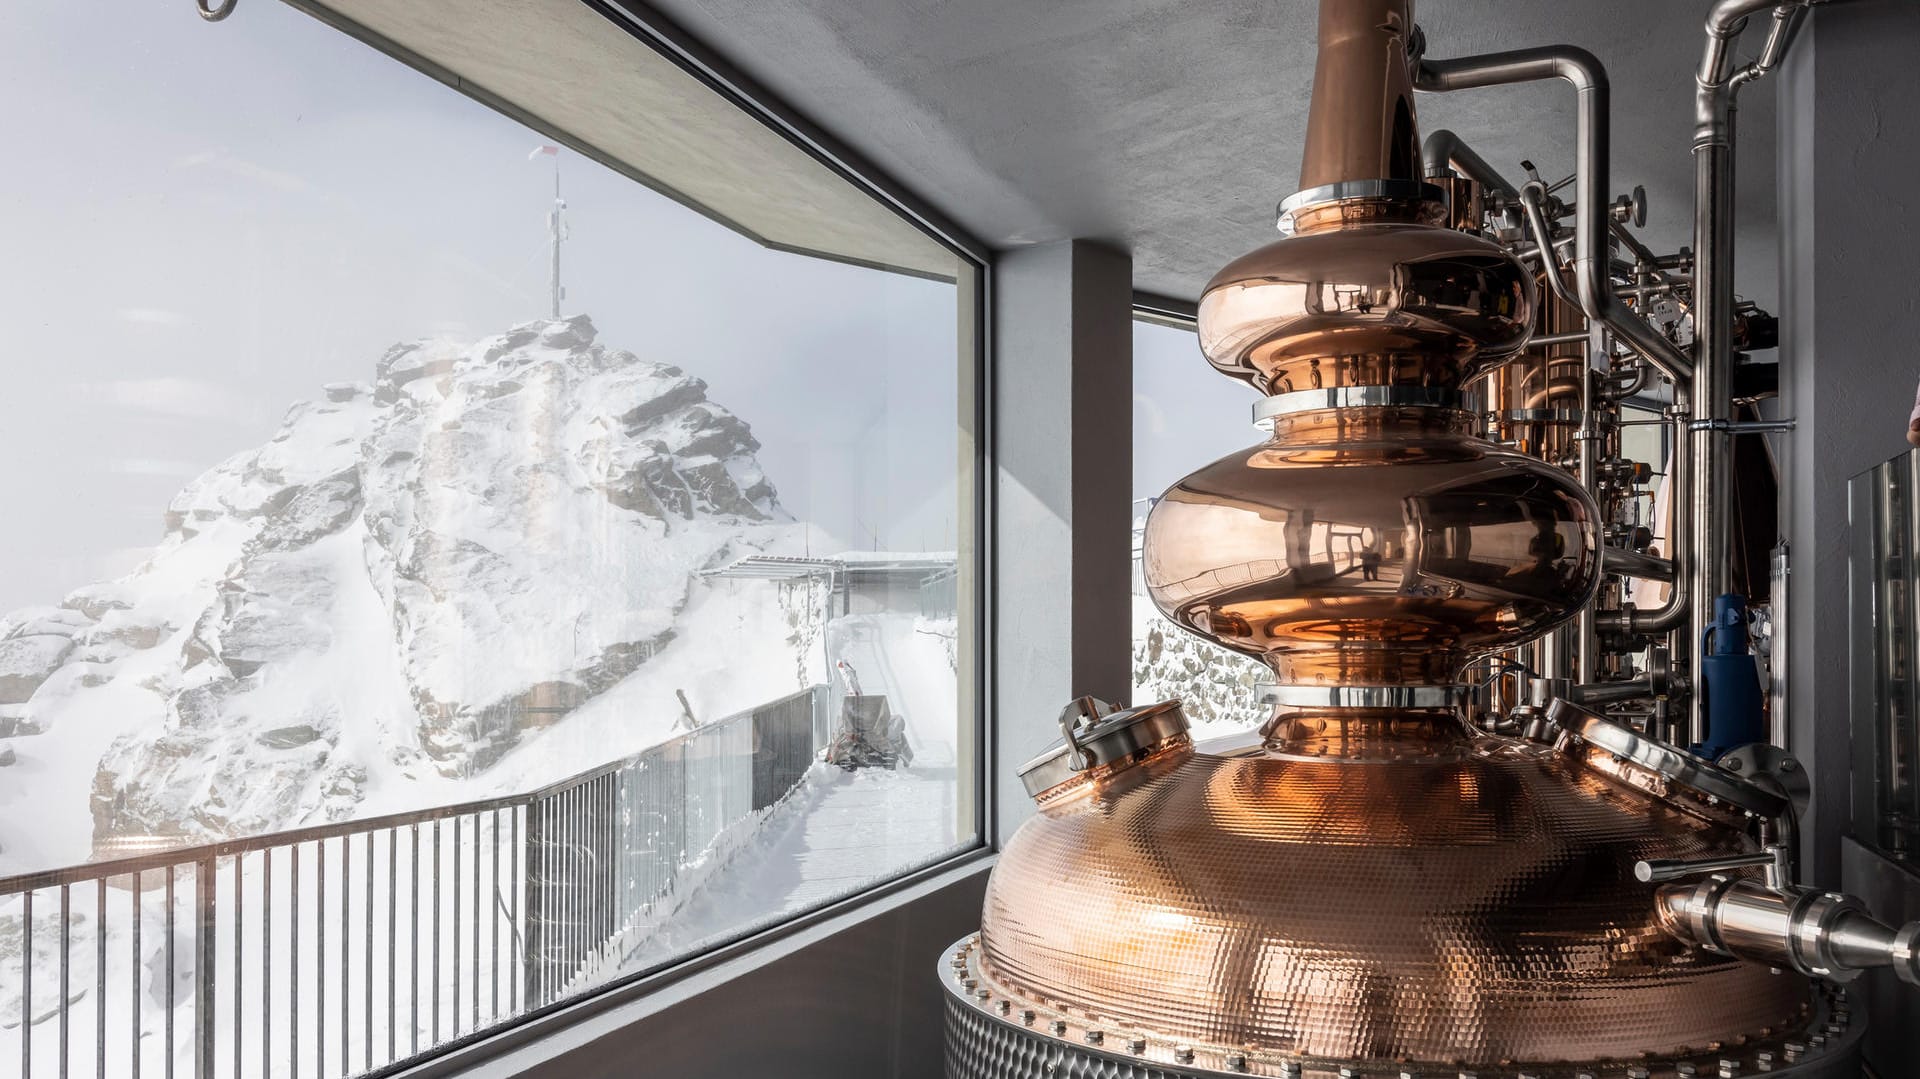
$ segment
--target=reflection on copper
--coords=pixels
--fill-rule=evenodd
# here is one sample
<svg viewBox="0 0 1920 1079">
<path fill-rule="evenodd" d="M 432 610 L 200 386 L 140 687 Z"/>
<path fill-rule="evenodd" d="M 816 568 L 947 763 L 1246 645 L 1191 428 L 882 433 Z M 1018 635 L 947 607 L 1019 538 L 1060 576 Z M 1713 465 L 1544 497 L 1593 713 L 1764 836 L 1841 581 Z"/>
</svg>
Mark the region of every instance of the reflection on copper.
<svg viewBox="0 0 1920 1079">
<path fill-rule="evenodd" d="M 1199 309 L 1200 344 L 1215 368 L 1271 394 L 1350 385 L 1459 385 L 1519 350 L 1531 327 L 1534 281 L 1507 252 L 1485 239 L 1415 220 L 1351 226 L 1342 217 L 1323 227 L 1308 221 L 1297 234 L 1246 255 L 1220 270 L 1203 294 Z"/>
<path fill-rule="evenodd" d="M 1487 412 L 1493 417 L 1493 437 L 1519 452 L 1572 468 L 1577 451 L 1575 436 L 1580 425 L 1581 382 L 1589 363 L 1585 341 L 1563 341 L 1542 345 L 1530 345 L 1522 353 L 1487 374 L 1478 385 Z M 1535 337 L 1558 338 L 1586 328 L 1582 313 L 1536 281 Z"/>
<path fill-rule="evenodd" d="M 1142 566 L 1149 594 L 1172 621 L 1269 662 L 1283 683 L 1448 683 L 1472 656 L 1515 645 L 1568 618 L 1590 595 L 1598 580 L 1596 513 L 1562 471 L 1472 436 L 1470 414 L 1446 409 L 1368 408 L 1313 411 L 1279 419 L 1269 443 L 1222 459 L 1176 483 L 1153 508 L 1146 525 Z"/>
<path fill-rule="evenodd" d="M 1320 5 L 1316 64 L 1300 183 L 1302 190 L 1353 179 L 1418 179 L 1421 165 L 1419 135 L 1415 123 L 1411 74 L 1406 60 L 1408 41 L 1414 27 L 1411 0 L 1344 0 Z"/>
<path fill-rule="evenodd" d="M 1268 441 L 1210 463 L 1172 486 L 1150 512 L 1143 540 L 1143 577 L 1158 609 L 1183 628 L 1265 661 L 1284 685 L 1352 688 L 1325 695 L 1357 706 L 1278 707 L 1261 730 L 1196 746 L 1180 739 L 1138 766 L 1061 785 L 1005 846 L 988 886 L 978 962 L 985 992 L 1112 1032 L 1245 1051 L 1247 1070 L 1275 1075 L 1278 1059 L 1361 1063 L 1363 1072 L 1411 1062 L 1511 1075 L 1535 1065 L 1624 1063 L 1776 1033 L 1811 1014 L 1808 981 L 1684 947 L 1660 928 L 1653 890 L 1633 877 L 1634 863 L 1754 849 L 1735 818 L 1675 804 L 1581 756 L 1472 731 L 1447 708 L 1391 708 L 1362 702 L 1447 699 L 1449 691 L 1377 691 L 1456 684 L 1473 660 L 1541 637 L 1590 601 L 1599 575 L 1596 507 L 1564 469 L 1478 437 L 1474 414 L 1435 404 L 1492 369 L 1493 409 L 1563 408 L 1585 374 L 1579 346 L 1537 352 L 1509 369 L 1534 326 L 1537 282 L 1500 246 L 1445 227 L 1446 209 L 1408 186 L 1418 143 L 1407 77 L 1408 0 L 1325 0 L 1304 185 L 1392 179 L 1377 199 L 1343 186 L 1292 213 L 1296 234 L 1230 264 L 1199 303 L 1200 344 L 1211 365 L 1270 394 L 1375 386 L 1357 406 L 1280 408 Z"/>
<path fill-rule="evenodd" d="M 1659 929 L 1650 890 L 1631 875 L 1637 859 L 1701 857 L 1737 843 L 1737 835 L 1607 784 L 1604 796 L 1544 751 L 1417 755 L 1400 760 L 1284 757 L 1256 745 L 1221 754 L 1204 744 L 1175 767 L 1115 799 L 1078 799 L 1021 829 L 1000 857 L 983 916 L 984 965 L 996 992 L 1045 1003 L 1108 1029 L 1347 1060 L 1517 1062 L 1626 1060 L 1783 1028 L 1809 1001 L 1805 980 L 1681 947 Z"/>
</svg>

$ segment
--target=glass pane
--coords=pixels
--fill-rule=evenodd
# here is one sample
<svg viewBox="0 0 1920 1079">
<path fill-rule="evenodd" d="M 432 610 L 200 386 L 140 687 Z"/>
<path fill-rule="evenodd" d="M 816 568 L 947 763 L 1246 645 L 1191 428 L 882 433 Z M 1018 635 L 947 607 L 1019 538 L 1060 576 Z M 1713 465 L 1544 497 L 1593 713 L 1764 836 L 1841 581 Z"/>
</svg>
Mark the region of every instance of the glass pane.
<svg viewBox="0 0 1920 1079">
<path fill-rule="evenodd" d="M 1909 860 L 1920 854 L 1920 677 L 1920 562 L 1920 451 L 1908 451 L 1852 479 L 1849 490 L 1851 603 L 1852 705 L 1856 773 L 1866 779 L 1857 785 L 1856 831 L 1895 859 Z"/>
<path fill-rule="evenodd" d="M 1258 396 L 1243 384 L 1214 373 L 1202 357 L 1194 331 L 1136 319 L 1133 332 L 1134 378 L 1133 632 L 1132 641 L 1133 700 L 1137 705 L 1179 696 L 1198 737 L 1254 728 L 1264 719 L 1254 687 L 1273 678 L 1264 664 L 1198 637 L 1162 617 L 1146 593 L 1140 566 L 1140 539 L 1151 504 L 1179 478 L 1224 455 L 1252 448 L 1264 440 L 1264 433 L 1251 423 L 1251 407 Z"/>
<path fill-rule="evenodd" d="M 515 119 L 566 112 L 492 87 L 485 105 L 289 7 L 256 1 L 217 25 L 195 19 L 190 3 L 11 4 L 0 16 L 0 114 L 25 159 L 1 181 L 0 226 L 18 257 L 0 261 L 0 311 L 19 359 L 0 407 L 1 493 L 15 526 L 0 532 L 0 1059 L 52 1076 L 65 1030 L 78 1074 L 189 1073 L 211 1053 L 220 1075 L 357 1074 L 835 900 L 976 844 L 974 409 L 977 268 L 752 119 L 735 131 L 730 104 L 573 0 L 533 3 L 569 32 L 518 59 L 517 87 L 591 85 L 595 67 L 660 87 L 650 133 L 695 126 L 726 139 L 658 139 L 627 156 L 620 132 L 537 129 Z"/>
</svg>

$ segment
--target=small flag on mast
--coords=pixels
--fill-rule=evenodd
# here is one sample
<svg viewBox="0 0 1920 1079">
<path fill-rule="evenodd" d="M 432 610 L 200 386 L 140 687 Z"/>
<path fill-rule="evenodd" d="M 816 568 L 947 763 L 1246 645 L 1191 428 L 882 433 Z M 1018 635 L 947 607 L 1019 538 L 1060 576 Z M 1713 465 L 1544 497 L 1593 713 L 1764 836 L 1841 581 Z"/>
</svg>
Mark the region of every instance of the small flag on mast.
<svg viewBox="0 0 1920 1079">
<path fill-rule="evenodd" d="M 560 148 L 556 145 L 544 144 L 533 149 L 528 156 L 528 160 L 532 160 L 542 155 L 557 156 Z"/>
</svg>

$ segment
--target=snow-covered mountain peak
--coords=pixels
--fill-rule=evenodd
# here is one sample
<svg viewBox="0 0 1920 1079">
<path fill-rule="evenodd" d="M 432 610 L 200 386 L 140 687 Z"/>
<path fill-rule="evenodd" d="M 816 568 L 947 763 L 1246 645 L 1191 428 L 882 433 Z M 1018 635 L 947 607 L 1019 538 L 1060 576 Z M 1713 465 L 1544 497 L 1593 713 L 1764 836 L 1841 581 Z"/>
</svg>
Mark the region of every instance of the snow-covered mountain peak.
<svg viewBox="0 0 1920 1079">
<path fill-rule="evenodd" d="M 605 347 L 588 317 L 529 322 L 469 345 L 438 338 L 393 346 L 375 362 L 370 383 L 342 382 L 289 409 L 273 437 L 193 478 L 165 508 L 163 540 L 133 574 L 73 591 L 58 605 L 0 617 L 0 738 L 19 735 L 23 764 L 90 771 L 95 843 L 212 838 L 349 815 L 380 773 L 467 778 L 488 769 L 526 736 L 619 684 L 674 640 L 703 568 L 797 543 L 798 531 L 754 455 L 760 447 L 745 422 L 706 396 L 706 383 L 676 367 Z"/>
</svg>

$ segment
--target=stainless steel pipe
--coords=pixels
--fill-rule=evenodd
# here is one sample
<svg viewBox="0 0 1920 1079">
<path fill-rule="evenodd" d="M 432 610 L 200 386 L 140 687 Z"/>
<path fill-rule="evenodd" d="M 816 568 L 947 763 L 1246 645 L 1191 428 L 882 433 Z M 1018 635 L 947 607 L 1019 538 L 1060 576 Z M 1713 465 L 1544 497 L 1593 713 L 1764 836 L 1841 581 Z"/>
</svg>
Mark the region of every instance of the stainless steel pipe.
<svg viewBox="0 0 1920 1079">
<path fill-rule="evenodd" d="M 1665 582 L 1674 581 L 1675 569 L 1671 560 L 1620 547 L 1607 546 L 1602 548 L 1603 567 L 1606 571 L 1636 578 Z"/>
<path fill-rule="evenodd" d="M 1698 641 L 1706 630 L 1715 597 L 1728 591 L 1730 576 L 1730 485 L 1727 469 L 1731 454 L 1731 434 L 1723 425 L 1731 416 L 1730 388 L 1734 300 L 1735 115 L 1739 88 L 1780 64 L 1804 14 L 1802 2 L 1780 3 L 1775 0 L 1719 0 L 1706 19 L 1707 44 L 1696 77 L 1694 155 L 1695 164 L 1694 281 L 1695 357 L 1691 396 L 1695 420 L 1707 421 L 1707 427 L 1691 431 L 1690 446 L 1694 481 L 1690 541 L 1696 565 L 1688 581 L 1689 642 Z M 1772 9 L 1774 23 L 1758 60 L 1737 71 L 1735 45 L 1751 14 Z M 1689 703 L 1689 735 L 1696 743 L 1706 737 L 1706 715 L 1697 694 Z"/>
<path fill-rule="evenodd" d="M 1679 940 L 1721 954 L 1844 983 L 1866 969 L 1891 968 L 1901 980 L 1920 985 L 1920 921 L 1894 928 L 1877 921 L 1854 897 L 1800 888 L 1773 889 L 1749 879 L 1717 874 L 1695 884 L 1665 884 L 1657 890 L 1662 928 Z"/>
<path fill-rule="evenodd" d="M 1611 289 L 1607 229 L 1610 141 L 1608 129 L 1609 87 L 1604 67 L 1590 52 L 1571 46 L 1548 46 L 1448 60 L 1421 60 L 1415 79 L 1416 90 L 1444 92 L 1557 78 L 1572 84 L 1578 94 L 1574 266 L 1581 306 L 1589 318 L 1606 324 L 1623 342 L 1669 376 L 1679 387 L 1691 374 L 1692 360 L 1621 302 Z"/>
<path fill-rule="evenodd" d="M 1509 202 L 1516 201 L 1518 197 L 1517 189 L 1494 167 L 1453 131 L 1441 128 L 1429 134 L 1421 147 L 1425 175 L 1431 176 L 1444 171 L 1450 167 L 1480 184 L 1482 189 Z"/>
<path fill-rule="evenodd" d="M 1579 476 L 1582 487 L 1591 494 L 1597 487 L 1600 432 L 1595 422 L 1597 396 L 1594 385 L 1600 376 L 1594 369 L 1595 359 L 1607 357 L 1611 348 L 1605 327 L 1589 320 L 1588 327 L 1589 341 L 1586 356 L 1582 365 L 1579 404 L 1581 419 L 1576 435 Z M 1595 603 L 1590 602 L 1582 607 L 1576 619 L 1575 634 L 1575 660 L 1571 676 L 1576 683 L 1588 683 L 1595 680 L 1598 664 L 1599 641 Z M 1603 570 L 1607 558 L 1603 547 Z"/>
<path fill-rule="evenodd" d="M 1694 560 L 1689 545 L 1696 479 L 1690 474 L 1686 422 L 1691 410 L 1694 361 L 1625 305 L 1612 291 L 1607 237 L 1609 216 L 1607 192 L 1610 182 L 1609 86 L 1603 65 L 1588 51 L 1570 46 L 1550 46 L 1447 60 L 1422 60 L 1415 75 L 1416 90 L 1444 92 L 1557 78 L 1572 84 L 1577 93 L 1577 129 L 1574 266 L 1579 307 L 1674 384 L 1674 454 L 1668 470 L 1674 516 L 1669 542 L 1678 581 L 1688 581 Z M 1612 627 L 1602 618 L 1598 625 L 1641 634 L 1665 633 L 1686 624 L 1691 589 L 1675 586 L 1665 604 L 1652 610 L 1619 612 Z M 1689 656 L 1692 650 L 1681 649 L 1675 656 Z"/>
</svg>

